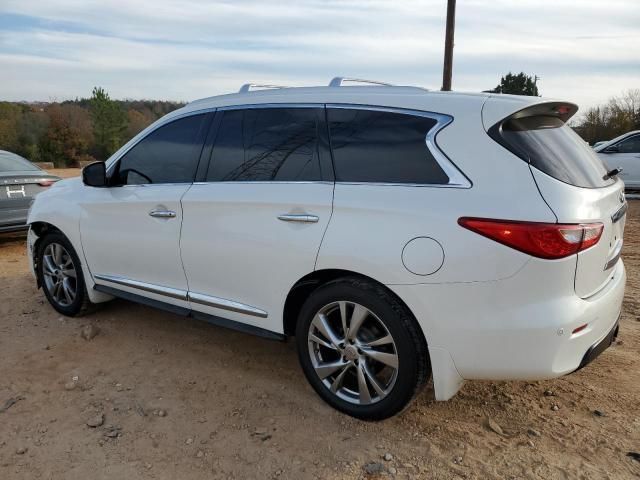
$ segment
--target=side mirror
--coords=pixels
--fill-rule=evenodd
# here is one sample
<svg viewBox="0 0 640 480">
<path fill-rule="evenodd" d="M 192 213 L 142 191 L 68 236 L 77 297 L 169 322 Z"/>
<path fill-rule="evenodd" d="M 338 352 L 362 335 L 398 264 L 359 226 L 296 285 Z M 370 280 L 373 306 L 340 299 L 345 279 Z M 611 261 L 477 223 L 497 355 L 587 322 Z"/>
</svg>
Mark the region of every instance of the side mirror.
<svg viewBox="0 0 640 480">
<path fill-rule="evenodd" d="M 83 168 L 82 175 L 83 183 L 88 186 L 97 187 L 107 187 L 106 167 L 104 162 L 99 161 L 90 164 Z"/>
<path fill-rule="evenodd" d="M 619 153 L 619 148 L 617 145 L 613 145 L 606 148 L 601 152 L 603 153 Z"/>
</svg>

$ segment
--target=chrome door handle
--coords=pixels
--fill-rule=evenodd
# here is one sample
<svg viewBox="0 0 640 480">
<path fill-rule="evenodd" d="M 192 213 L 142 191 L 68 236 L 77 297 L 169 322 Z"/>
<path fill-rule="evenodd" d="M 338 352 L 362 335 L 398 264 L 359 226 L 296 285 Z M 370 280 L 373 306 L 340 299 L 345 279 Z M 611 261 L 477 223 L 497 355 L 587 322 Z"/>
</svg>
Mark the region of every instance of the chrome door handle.
<svg viewBox="0 0 640 480">
<path fill-rule="evenodd" d="M 312 223 L 316 223 L 319 221 L 319 217 L 315 215 L 303 214 L 284 214 L 277 217 L 281 221 L 289 222 Z"/>
<path fill-rule="evenodd" d="M 176 212 L 168 210 L 153 210 L 149 212 L 150 216 L 158 218 L 175 218 L 176 216 Z"/>
</svg>

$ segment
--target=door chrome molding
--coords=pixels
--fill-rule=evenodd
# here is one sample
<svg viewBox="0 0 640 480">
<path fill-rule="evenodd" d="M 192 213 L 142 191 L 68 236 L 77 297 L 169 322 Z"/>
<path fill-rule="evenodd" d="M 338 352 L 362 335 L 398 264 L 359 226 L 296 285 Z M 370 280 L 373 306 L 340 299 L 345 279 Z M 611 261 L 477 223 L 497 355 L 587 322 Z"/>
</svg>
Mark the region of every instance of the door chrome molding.
<svg viewBox="0 0 640 480">
<path fill-rule="evenodd" d="M 262 180 L 253 181 L 251 180 L 243 180 L 239 181 L 233 180 L 226 181 L 203 181 L 193 182 L 193 185 L 205 185 L 218 184 L 239 185 L 272 184 L 276 185 L 295 184 L 311 184 L 328 185 L 332 185 L 335 183 L 331 181 L 322 180 L 314 181 L 290 181 Z"/>
<path fill-rule="evenodd" d="M 193 292 L 188 292 L 188 300 L 198 304 L 235 312 L 254 316 L 262 318 L 266 318 L 269 314 L 267 312 L 252 306 L 226 299 Z"/>
<path fill-rule="evenodd" d="M 103 274 L 95 274 L 94 277 L 97 280 L 101 280 L 129 287 L 148 292 L 186 301 L 188 293 L 187 291 L 158 285 L 139 281 L 123 277 Z"/>
<path fill-rule="evenodd" d="M 304 108 L 308 109 L 313 108 L 324 108 L 324 102 L 318 103 L 309 102 L 307 103 L 301 102 L 297 103 L 293 102 L 285 102 L 281 103 L 265 103 L 243 104 L 236 104 L 217 107 L 217 111 L 243 110 L 250 109 L 265 109 L 288 108 Z"/>
<path fill-rule="evenodd" d="M 144 291 L 177 299 L 188 301 L 202 305 L 254 316 L 264 318 L 268 316 L 267 312 L 252 306 L 222 298 L 158 285 L 130 279 L 125 277 L 103 274 L 94 274 L 95 279 L 117 284 Z"/>
</svg>

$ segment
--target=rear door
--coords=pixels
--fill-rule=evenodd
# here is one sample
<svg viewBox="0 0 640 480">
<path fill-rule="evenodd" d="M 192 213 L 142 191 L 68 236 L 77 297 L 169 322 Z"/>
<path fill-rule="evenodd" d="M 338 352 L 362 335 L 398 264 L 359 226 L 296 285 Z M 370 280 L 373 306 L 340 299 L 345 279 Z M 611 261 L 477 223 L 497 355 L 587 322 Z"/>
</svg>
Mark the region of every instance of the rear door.
<svg viewBox="0 0 640 480">
<path fill-rule="evenodd" d="M 322 106 L 294 106 L 266 107 L 259 108 L 232 108 L 217 112 L 212 135 L 215 139 L 208 170 L 201 182 L 196 182 L 182 199 L 183 219 L 181 242 L 182 258 L 189 285 L 189 298 L 192 310 L 226 318 L 271 331 L 282 332 L 282 313 L 286 296 L 296 281 L 314 270 L 318 249 L 331 215 L 333 192 L 332 173 Z"/>
<path fill-rule="evenodd" d="M 556 216 L 559 223 L 594 223 L 603 225 L 602 235 L 598 243 L 592 247 L 578 253 L 575 278 L 575 292 L 583 298 L 593 295 L 606 285 L 612 277 L 622 249 L 626 207 L 622 180 L 607 177 L 607 168 L 593 150 L 559 117 L 543 114 L 527 115 L 526 110 L 503 122 L 498 129 L 492 129 L 496 139 L 528 162 L 541 194 Z"/>
</svg>

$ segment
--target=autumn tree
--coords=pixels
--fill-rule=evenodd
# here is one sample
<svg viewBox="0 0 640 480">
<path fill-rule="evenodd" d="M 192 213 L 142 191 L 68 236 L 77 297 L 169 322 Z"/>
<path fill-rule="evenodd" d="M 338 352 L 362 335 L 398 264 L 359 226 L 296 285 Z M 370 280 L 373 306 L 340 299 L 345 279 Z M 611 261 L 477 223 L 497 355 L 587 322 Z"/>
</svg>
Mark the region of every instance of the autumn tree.
<svg viewBox="0 0 640 480">
<path fill-rule="evenodd" d="M 606 104 L 592 107 L 587 109 L 576 122 L 575 129 L 586 141 L 592 144 L 598 141 L 609 140 L 618 136 L 633 130 L 640 130 L 640 89 L 631 89 L 624 92 L 619 96 L 612 97 Z"/>
<path fill-rule="evenodd" d="M 120 147 L 124 140 L 125 133 L 127 128 L 127 115 L 118 102 L 111 100 L 107 92 L 102 87 L 94 87 L 91 99 L 89 101 L 91 116 L 93 123 L 94 142 L 93 151 L 97 159 L 105 160 Z"/>
<path fill-rule="evenodd" d="M 120 146 L 163 115 L 183 106 L 183 103 L 151 100 L 136 100 L 112 101 L 103 89 L 94 89 L 93 96 L 60 103 L 34 103 L 0 102 L 0 149 L 12 151 L 32 161 L 52 161 L 59 165 L 68 165 L 83 160 L 95 159 L 89 153 L 93 154 L 104 160 Z"/>
<path fill-rule="evenodd" d="M 132 138 L 149 125 L 155 121 L 157 117 L 147 108 L 140 110 L 130 108 L 127 112 L 128 124 L 126 132 L 126 139 L 127 141 Z"/>
<path fill-rule="evenodd" d="M 0 149 L 7 150 L 15 152 L 18 147 L 19 143 L 18 141 L 19 133 L 18 125 L 21 114 L 21 110 L 20 106 L 9 102 L 0 102 Z"/>
<path fill-rule="evenodd" d="M 41 156 L 40 143 L 48 129 L 49 125 L 49 117 L 42 108 L 34 108 L 26 107 L 23 112 L 18 122 L 18 147 L 14 152 L 34 162 L 42 161 Z"/>
<path fill-rule="evenodd" d="M 500 82 L 491 92 L 517 95 L 534 96 L 540 96 L 538 88 L 537 88 L 535 76 L 530 76 L 522 72 L 518 74 L 512 74 L 510 71 L 507 75 L 502 76 Z"/>
<path fill-rule="evenodd" d="M 78 161 L 90 159 L 87 154 L 87 150 L 93 139 L 93 132 L 90 115 L 85 109 L 72 104 L 52 104 L 45 110 L 49 118 L 49 125 L 46 132 L 40 142 L 41 157 L 43 161 L 53 162 L 57 168 L 72 165 Z"/>
</svg>

